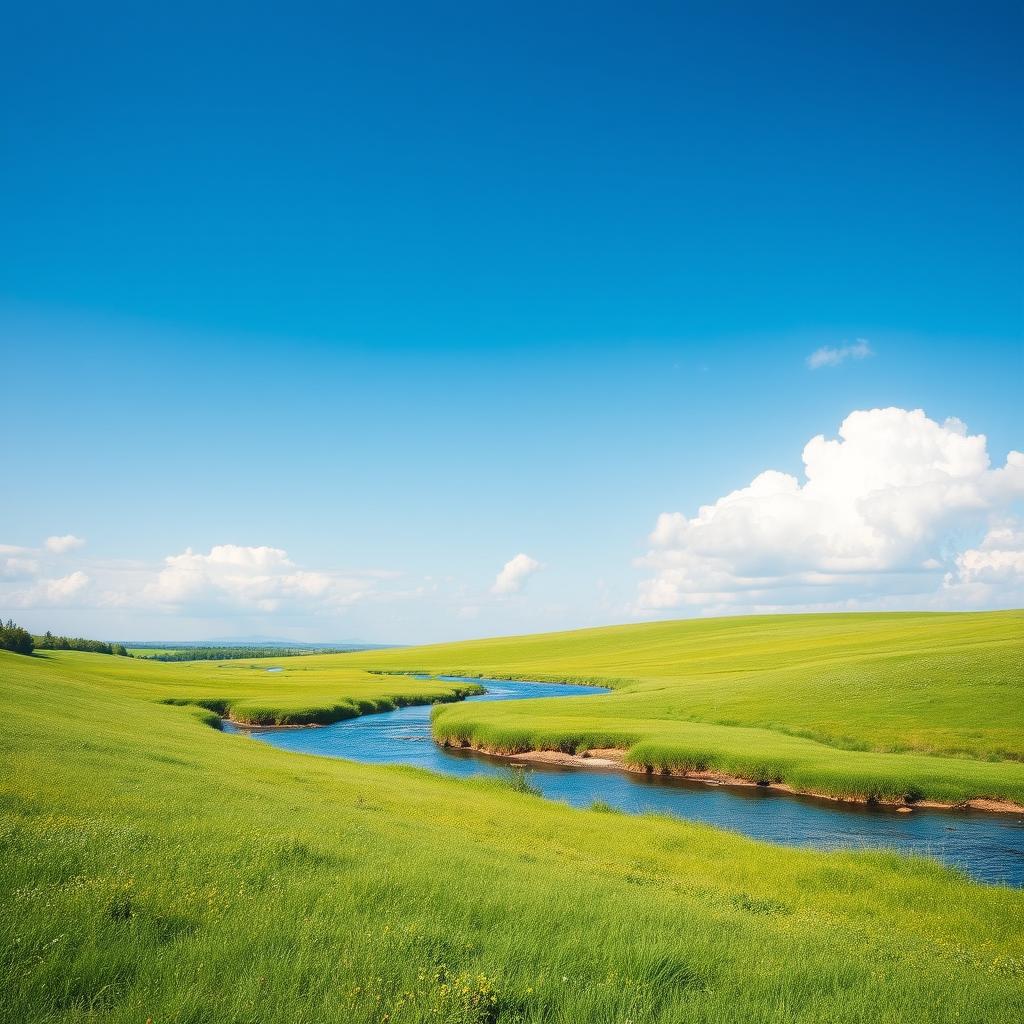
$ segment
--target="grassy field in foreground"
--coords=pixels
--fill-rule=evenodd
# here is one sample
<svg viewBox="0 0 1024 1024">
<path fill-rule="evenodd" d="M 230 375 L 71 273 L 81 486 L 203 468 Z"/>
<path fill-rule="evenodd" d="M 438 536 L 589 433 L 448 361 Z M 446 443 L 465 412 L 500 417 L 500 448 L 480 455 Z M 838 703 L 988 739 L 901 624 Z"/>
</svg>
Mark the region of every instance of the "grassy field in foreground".
<svg viewBox="0 0 1024 1024">
<path fill-rule="evenodd" d="M 246 668 L 127 662 L 97 655 L 58 653 L 29 658 L 0 652 L 0 982 L 0 1020 L 15 1022 L 282 1022 L 502 1024 L 666 1024 L 670 1022 L 1015 1022 L 1024 1012 L 1024 893 L 976 884 L 931 862 L 882 853 L 821 854 L 764 845 L 716 830 L 660 818 L 575 810 L 513 791 L 505 784 L 295 755 L 208 727 L 209 710 L 163 704 L 167 698 L 256 703 L 276 710 L 336 706 L 413 692 L 415 681 L 362 677 L 336 655 L 300 678 Z"/>
<path fill-rule="evenodd" d="M 657 770 L 716 770 L 758 781 L 786 782 L 802 790 L 840 796 L 956 802 L 984 797 L 1024 802 L 1024 612 L 961 614 L 878 614 L 777 616 L 653 623 L 351 655 L 353 664 L 394 671 L 417 670 L 450 674 L 606 681 L 616 689 L 610 696 L 450 706 L 435 710 L 435 734 L 440 739 L 482 746 L 497 752 L 615 746 L 626 749 L 630 762 Z"/>
</svg>

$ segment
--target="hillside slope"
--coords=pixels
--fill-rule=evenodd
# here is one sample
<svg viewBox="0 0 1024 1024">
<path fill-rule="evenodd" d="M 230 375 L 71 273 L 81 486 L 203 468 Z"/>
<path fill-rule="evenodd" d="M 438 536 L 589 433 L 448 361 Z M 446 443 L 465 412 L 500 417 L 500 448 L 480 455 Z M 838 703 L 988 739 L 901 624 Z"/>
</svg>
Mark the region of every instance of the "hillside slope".
<svg viewBox="0 0 1024 1024">
<path fill-rule="evenodd" d="M 434 713 L 437 738 L 505 753 L 541 749 L 573 751 L 597 747 L 622 747 L 631 764 L 660 771 L 720 771 L 756 781 L 784 782 L 804 791 L 855 798 L 930 800 L 952 803 L 988 798 L 1024 802 L 1024 612 L 958 614 L 868 614 L 775 616 L 652 623 L 352 655 L 352 663 L 387 671 L 415 670 L 446 674 L 606 681 L 616 689 L 609 697 L 450 706 Z"/>
</svg>

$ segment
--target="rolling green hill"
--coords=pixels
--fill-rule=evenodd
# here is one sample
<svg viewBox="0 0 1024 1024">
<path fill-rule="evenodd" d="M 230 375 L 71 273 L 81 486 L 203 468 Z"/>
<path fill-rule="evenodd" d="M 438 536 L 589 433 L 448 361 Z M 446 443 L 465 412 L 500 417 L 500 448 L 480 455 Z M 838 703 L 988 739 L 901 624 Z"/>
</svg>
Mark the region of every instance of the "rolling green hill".
<svg viewBox="0 0 1024 1024">
<path fill-rule="evenodd" d="M 642 678 L 609 696 L 552 700 L 556 732 L 566 707 L 588 720 L 621 700 L 678 708 L 690 686 L 676 666 L 683 648 L 706 679 L 727 671 L 729 645 L 738 650 L 737 682 L 759 674 L 758 655 L 738 641 L 742 626 L 722 622 L 699 627 L 672 625 L 364 655 L 311 656 L 266 672 L 274 663 L 164 664 L 69 652 L 0 657 L 0 1022 L 336 1022 L 340 1024 L 516 1024 L 758 1022 L 1016 1022 L 1024 1010 L 1024 893 L 979 885 L 930 861 L 881 852 L 826 854 L 761 844 L 723 831 L 663 818 L 577 810 L 526 795 L 501 782 L 460 780 L 411 769 L 296 755 L 209 727 L 215 712 L 258 721 L 326 720 L 410 700 L 430 701 L 453 696 L 453 686 L 367 673 L 362 668 L 461 668 L 505 674 L 582 674 Z M 932 732 L 920 703 L 910 719 L 931 736 L 964 744 L 973 729 L 981 750 L 1012 743 L 1016 717 L 975 710 L 971 726 L 958 731 L 951 703 Z M 778 625 L 772 672 L 781 680 L 795 650 L 805 665 L 833 663 L 822 627 L 806 619 Z M 951 618 L 959 647 L 1013 651 L 1019 617 Z M 880 681 L 851 703 L 848 733 L 881 744 L 891 731 Z M 908 620 L 888 634 L 889 656 L 927 651 L 929 623 Z M 848 659 L 867 659 L 882 641 L 859 643 L 855 621 L 838 621 Z M 931 758 L 936 761 L 1018 769 L 1019 762 Z M 985 693 L 999 694 L 998 656 L 985 676 Z M 755 688 L 730 713 L 758 714 Z M 700 628 L 724 633 L 701 654 Z M 447 705 L 437 715 L 469 711 L 475 706 Z M 941 692 L 958 690 L 951 673 Z"/>
<path fill-rule="evenodd" d="M 596 747 L 623 747 L 629 762 L 658 771 L 715 770 L 756 781 L 785 782 L 800 790 L 847 797 L 961 802 L 976 797 L 1024 802 L 1024 612 L 967 614 L 875 614 L 777 616 L 653 623 L 353 655 L 352 663 L 385 670 L 606 682 L 616 690 L 608 697 L 450 706 L 435 712 L 435 736 L 500 752 L 553 749 L 571 752 Z"/>
</svg>

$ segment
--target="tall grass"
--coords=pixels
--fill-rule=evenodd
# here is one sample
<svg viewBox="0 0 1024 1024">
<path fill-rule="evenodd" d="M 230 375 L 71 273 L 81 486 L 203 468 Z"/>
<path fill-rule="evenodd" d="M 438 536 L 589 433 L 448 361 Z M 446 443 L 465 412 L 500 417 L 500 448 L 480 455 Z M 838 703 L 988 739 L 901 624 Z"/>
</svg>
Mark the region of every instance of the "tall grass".
<svg viewBox="0 0 1024 1024">
<path fill-rule="evenodd" d="M 460 780 L 402 767 L 370 766 L 293 754 L 207 727 L 216 710 L 165 700 L 262 701 L 271 708 L 279 685 L 282 709 L 302 705 L 302 681 L 245 669 L 146 664 L 127 675 L 108 657 L 69 653 L 31 659 L 0 653 L 0 1021 L 59 1024 L 290 1022 L 505 1024 L 761 1022 L 1017 1021 L 1024 1010 L 1024 893 L 977 884 L 928 860 L 883 853 L 822 853 L 773 847 L 717 830 L 667 819 L 577 811 L 489 781 Z M 437 685 L 351 674 L 346 667 L 310 669 L 307 708 L 370 699 L 373 685 L 390 695 L 438 696 Z"/>
</svg>

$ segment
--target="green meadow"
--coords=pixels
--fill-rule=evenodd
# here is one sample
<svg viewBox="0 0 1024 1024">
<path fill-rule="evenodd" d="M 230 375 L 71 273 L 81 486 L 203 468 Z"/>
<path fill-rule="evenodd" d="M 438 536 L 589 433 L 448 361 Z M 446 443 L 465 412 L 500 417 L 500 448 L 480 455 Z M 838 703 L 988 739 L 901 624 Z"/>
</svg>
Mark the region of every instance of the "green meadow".
<svg viewBox="0 0 1024 1024">
<path fill-rule="evenodd" d="M 433 731 L 440 740 L 477 746 L 503 754 L 543 748 L 574 752 L 595 747 L 622 747 L 630 764 L 658 771 L 714 770 L 756 781 L 788 783 L 799 790 L 843 797 L 956 803 L 979 797 L 1024 802 L 1024 612 L 959 614 L 878 614 L 777 616 L 653 623 L 355 655 L 352 661 L 392 670 L 413 669 L 435 673 L 604 682 L 615 688 L 610 696 L 453 706 L 437 709 Z"/>
<path fill-rule="evenodd" d="M 763 844 L 720 830 L 661 817 L 577 810 L 518 791 L 513 783 L 448 778 L 417 770 L 298 755 L 213 728 L 219 715 L 261 724 L 326 721 L 414 702 L 436 702 L 435 728 L 514 745 L 548 740 L 566 747 L 615 738 L 632 751 L 656 743 L 677 759 L 699 729 L 705 757 L 738 757 L 743 743 L 765 760 L 792 743 L 812 745 L 844 786 L 862 769 L 880 786 L 892 759 L 905 759 L 908 777 L 934 763 L 936 787 L 1002 786 L 1001 794 L 1020 793 L 1020 613 L 948 616 L 825 616 L 668 623 L 415 649 L 293 658 L 271 673 L 273 662 L 161 663 L 74 652 L 0 653 L 0 936 L 1 1020 L 15 1022 L 284 1022 L 501 1024 L 667 1024 L 671 1022 L 1011 1022 L 1024 1015 L 1024 892 L 978 884 L 929 860 L 881 852 L 821 853 Z M 417 671 L 613 681 L 612 695 L 496 705 L 447 703 L 470 687 L 391 673 Z"/>
</svg>

